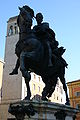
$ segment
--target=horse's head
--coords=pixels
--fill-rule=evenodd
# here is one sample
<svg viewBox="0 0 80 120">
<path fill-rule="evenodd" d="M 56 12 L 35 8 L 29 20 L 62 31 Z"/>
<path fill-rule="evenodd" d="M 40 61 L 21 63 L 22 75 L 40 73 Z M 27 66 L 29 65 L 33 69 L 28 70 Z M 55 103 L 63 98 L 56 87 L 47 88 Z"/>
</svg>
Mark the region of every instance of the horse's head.
<svg viewBox="0 0 80 120">
<path fill-rule="evenodd" d="M 29 6 L 25 5 L 26 6 L 21 7 L 23 8 L 19 7 L 20 12 L 25 12 L 26 14 L 26 12 L 30 13 L 31 17 L 33 18 L 34 17 L 34 13 L 33 8 L 32 10 Z"/>
<path fill-rule="evenodd" d="M 21 18 L 22 16 L 22 20 L 23 18 L 26 22 L 27 27 L 31 27 L 32 25 L 32 19 L 34 16 L 34 12 L 31 8 L 26 5 L 25 6 L 21 7 L 23 8 L 19 7 Z"/>
<path fill-rule="evenodd" d="M 27 5 L 23 6 L 24 9 L 28 12 L 29 12 L 32 18 L 34 17 L 34 13 L 33 9 L 32 9 L 28 6 Z"/>
</svg>

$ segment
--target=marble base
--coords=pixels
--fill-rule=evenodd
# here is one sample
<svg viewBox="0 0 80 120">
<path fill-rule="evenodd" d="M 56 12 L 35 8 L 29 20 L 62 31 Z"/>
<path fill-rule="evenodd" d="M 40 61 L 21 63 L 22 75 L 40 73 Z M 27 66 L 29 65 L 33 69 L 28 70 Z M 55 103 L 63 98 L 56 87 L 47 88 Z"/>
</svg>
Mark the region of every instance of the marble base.
<svg viewBox="0 0 80 120">
<path fill-rule="evenodd" d="M 30 119 L 25 113 L 24 119 L 20 117 L 19 120 L 75 120 L 76 112 L 77 114 L 78 110 L 69 106 L 61 104 L 49 102 L 41 101 L 22 101 L 18 102 L 12 103 L 13 106 L 18 106 L 23 104 L 25 106 L 29 106 L 27 105 L 32 104 L 34 108 L 35 111 L 36 109 L 35 115 L 34 116 L 30 116 Z"/>
</svg>

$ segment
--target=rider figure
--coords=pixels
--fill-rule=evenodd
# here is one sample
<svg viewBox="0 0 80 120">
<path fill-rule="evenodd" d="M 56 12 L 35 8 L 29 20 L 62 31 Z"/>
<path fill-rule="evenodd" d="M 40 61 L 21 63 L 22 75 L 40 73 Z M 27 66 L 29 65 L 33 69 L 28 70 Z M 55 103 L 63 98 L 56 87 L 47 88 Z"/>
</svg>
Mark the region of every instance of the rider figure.
<svg viewBox="0 0 80 120">
<path fill-rule="evenodd" d="M 49 23 L 45 22 L 42 23 L 43 19 L 43 17 L 42 13 L 37 13 L 35 19 L 36 17 L 37 25 L 34 26 L 33 29 L 34 32 L 38 38 L 43 44 L 44 46 L 47 45 L 48 49 L 49 58 L 49 62 L 48 66 L 52 66 L 52 50 L 53 52 L 55 48 L 56 49 L 58 45 L 58 43 L 55 39 L 55 34 L 53 30 L 49 28 Z"/>
</svg>

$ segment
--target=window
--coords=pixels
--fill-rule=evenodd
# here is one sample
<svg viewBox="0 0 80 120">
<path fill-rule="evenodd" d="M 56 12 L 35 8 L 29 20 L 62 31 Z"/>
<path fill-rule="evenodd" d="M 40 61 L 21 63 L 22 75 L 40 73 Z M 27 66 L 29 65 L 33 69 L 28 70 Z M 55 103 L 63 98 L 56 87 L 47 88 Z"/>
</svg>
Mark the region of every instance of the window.
<svg viewBox="0 0 80 120">
<path fill-rule="evenodd" d="M 34 73 L 34 79 L 36 79 L 36 75 Z"/>
<path fill-rule="evenodd" d="M 54 95 L 54 100 L 55 98 L 55 93 Z"/>
<path fill-rule="evenodd" d="M 15 34 L 18 34 L 18 30 L 16 25 L 14 28 L 15 32 Z"/>
<path fill-rule="evenodd" d="M 38 85 L 38 92 L 40 92 L 40 87 Z"/>
<path fill-rule="evenodd" d="M 39 83 L 40 81 L 40 77 L 38 77 L 39 79 Z"/>
<path fill-rule="evenodd" d="M 33 84 L 33 90 L 35 90 L 35 84 Z"/>
<path fill-rule="evenodd" d="M 60 93 L 63 94 L 63 89 L 61 85 L 60 88 Z"/>
<path fill-rule="evenodd" d="M 80 104 L 78 104 L 77 103 L 76 108 L 80 109 Z"/>
<path fill-rule="evenodd" d="M 57 85 L 59 85 L 59 79 L 57 82 Z"/>
<path fill-rule="evenodd" d="M 57 99 L 58 101 L 58 97 L 57 95 Z"/>
<path fill-rule="evenodd" d="M 62 103 L 62 99 L 61 97 L 61 101 Z"/>
<path fill-rule="evenodd" d="M 79 97 L 80 96 L 80 92 L 75 92 L 75 96 Z"/>
<path fill-rule="evenodd" d="M 17 23 L 14 23 L 15 26 Z"/>
<path fill-rule="evenodd" d="M 58 93 L 58 89 L 57 87 L 57 91 Z"/>
<path fill-rule="evenodd" d="M 13 33 L 13 26 L 10 26 L 9 33 L 7 34 L 12 35 Z"/>
</svg>

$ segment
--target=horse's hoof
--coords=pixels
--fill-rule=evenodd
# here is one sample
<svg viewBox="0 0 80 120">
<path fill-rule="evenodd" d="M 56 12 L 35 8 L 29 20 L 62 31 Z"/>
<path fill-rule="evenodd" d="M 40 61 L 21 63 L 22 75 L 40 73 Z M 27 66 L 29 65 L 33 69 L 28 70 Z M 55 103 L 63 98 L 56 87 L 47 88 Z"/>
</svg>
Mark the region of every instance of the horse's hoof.
<svg viewBox="0 0 80 120">
<path fill-rule="evenodd" d="M 68 97 L 66 100 L 66 101 L 65 105 L 69 105 L 70 107 L 70 101 Z"/>
<path fill-rule="evenodd" d="M 23 100 L 30 100 L 30 97 L 26 96 Z"/>
<path fill-rule="evenodd" d="M 69 105 L 70 107 L 70 102 L 68 100 L 65 104 L 65 105 Z"/>
<path fill-rule="evenodd" d="M 18 70 L 14 69 L 13 70 L 10 74 L 9 72 L 9 75 L 14 75 L 18 74 Z"/>
<path fill-rule="evenodd" d="M 49 101 L 48 100 L 46 97 L 42 97 L 41 100 L 45 101 Z"/>
<path fill-rule="evenodd" d="M 48 98 L 51 97 L 52 93 L 51 93 L 47 95 Z"/>
</svg>

